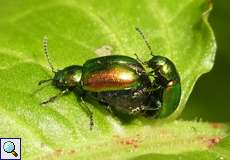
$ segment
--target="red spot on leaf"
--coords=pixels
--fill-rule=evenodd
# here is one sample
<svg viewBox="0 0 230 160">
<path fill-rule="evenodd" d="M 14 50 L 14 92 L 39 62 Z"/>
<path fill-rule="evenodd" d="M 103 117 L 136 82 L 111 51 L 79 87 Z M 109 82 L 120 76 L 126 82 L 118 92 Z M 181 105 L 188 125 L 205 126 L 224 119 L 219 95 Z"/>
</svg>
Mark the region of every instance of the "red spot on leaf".
<svg viewBox="0 0 230 160">
<path fill-rule="evenodd" d="M 47 154 L 44 156 L 38 158 L 35 160 L 40 159 L 38 160 L 43 159 L 58 159 L 62 157 L 63 156 L 72 154 L 76 154 L 77 152 L 77 151 L 73 149 L 69 150 L 59 149 L 55 149 L 54 151 L 48 154 Z"/>
<path fill-rule="evenodd" d="M 59 156 L 61 156 L 64 152 L 64 150 L 62 149 L 57 149 L 54 151 L 54 155 Z"/>
<path fill-rule="evenodd" d="M 122 137 L 118 135 L 113 136 L 115 140 L 115 142 L 121 145 L 123 145 L 129 147 L 133 149 L 137 149 L 142 141 L 143 141 L 143 139 L 138 133 L 137 135 L 130 137 Z"/>
<path fill-rule="evenodd" d="M 211 127 L 216 129 L 220 129 L 224 128 L 224 125 L 220 123 L 211 123 Z"/>
<path fill-rule="evenodd" d="M 70 149 L 69 154 L 75 154 L 77 152 L 75 150 L 71 150 Z"/>
<path fill-rule="evenodd" d="M 219 137 L 214 137 L 207 139 L 206 142 L 208 148 L 210 149 L 220 142 L 221 138 Z"/>
</svg>

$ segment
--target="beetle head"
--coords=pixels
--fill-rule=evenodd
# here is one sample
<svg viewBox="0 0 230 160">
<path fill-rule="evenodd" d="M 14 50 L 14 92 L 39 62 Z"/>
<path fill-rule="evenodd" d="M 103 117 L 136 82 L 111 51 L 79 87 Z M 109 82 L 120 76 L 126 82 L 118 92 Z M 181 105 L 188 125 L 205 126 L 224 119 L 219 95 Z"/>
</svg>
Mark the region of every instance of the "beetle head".
<svg viewBox="0 0 230 160">
<path fill-rule="evenodd" d="M 48 54 L 48 38 L 45 36 L 43 40 L 44 53 L 47 59 L 49 66 L 50 67 L 52 72 L 54 73 L 54 77 L 50 79 L 45 80 L 41 80 L 39 83 L 39 85 L 40 85 L 47 82 L 52 81 L 53 85 L 57 87 L 58 88 L 63 89 L 72 88 L 79 84 L 80 85 L 79 83 L 81 79 L 82 71 L 82 66 L 75 65 L 69 66 L 61 70 L 55 70 L 51 62 L 50 58 Z"/>
<path fill-rule="evenodd" d="M 161 56 L 156 56 L 152 57 L 148 62 L 147 60 L 147 66 L 152 69 L 153 69 L 153 71 L 163 77 L 167 80 L 172 80 L 179 81 L 179 76 L 177 72 L 176 68 L 172 61 L 165 57 Z"/>
<path fill-rule="evenodd" d="M 78 85 L 81 79 L 82 71 L 82 67 L 77 65 L 71 65 L 73 66 L 69 66 L 61 70 L 58 70 L 55 74 L 53 80 L 53 85 L 57 86 L 56 87 L 61 89 L 72 88 Z"/>
</svg>

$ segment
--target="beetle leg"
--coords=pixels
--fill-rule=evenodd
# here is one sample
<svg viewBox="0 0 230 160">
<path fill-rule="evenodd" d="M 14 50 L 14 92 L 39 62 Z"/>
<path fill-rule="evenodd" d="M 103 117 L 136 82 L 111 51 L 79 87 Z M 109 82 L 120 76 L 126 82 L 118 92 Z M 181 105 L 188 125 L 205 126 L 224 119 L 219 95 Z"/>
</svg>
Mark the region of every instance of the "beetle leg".
<svg viewBox="0 0 230 160">
<path fill-rule="evenodd" d="M 154 88 L 150 88 L 146 90 L 146 92 L 150 92 L 150 93 L 154 91 L 156 91 L 162 89 L 162 87 L 160 86 L 158 86 Z"/>
<path fill-rule="evenodd" d="M 67 90 L 64 90 L 60 92 L 56 95 L 52 97 L 51 97 L 47 100 L 43 102 L 39 103 L 42 105 L 42 104 L 46 104 L 52 102 L 53 102 L 58 98 L 69 92 L 69 89 L 65 89 Z"/>
<path fill-rule="evenodd" d="M 156 103 L 157 108 L 161 108 L 162 104 L 160 100 L 157 100 Z"/>
<path fill-rule="evenodd" d="M 143 110 L 144 111 L 156 111 L 160 109 L 162 107 L 158 106 L 156 108 L 152 108 L 149 106 L 142 106 L 144 107 Z"/>
<path fill-rule="evenodd" d="M 160 100 L 156 100 L 155 105 L 158 107 L 154 108 L 158 111 L 158 114 L 155 115 L 154 118 L 158 116 L 156 115 L 158 115 L 160 110 L 162 106 L 162 102 Z"/>
<path fill-rule="evenodd" d="M 158 86 L 154 88 L 149 88 L 147 89 L 145 88 L 136 92 L 134 92 L 132 97 L 135 98 L 139 96 L 140 95 L 142 95 L 146 93 L 150 94 L 155 91 L 159 90 L 163 87 L 160 86 Z"/>
<path fill-rule="evenodd" d="M 147 106 L 141 105 L 140 107 L 132 108 L 130 108 L 131 112 L 131 114 L 135 114 L 134 115 L 143 111 L 156 111 L 160 109 L 160 105 L 156 105 L 158 106 L 155 108 L 150 107 L 152 106 Z"/>
<path fill-rule="evenodd" d="M 130 107 L 131 112 L 129 112 L 133 115 L 134 115 L 142 111 L 143 109 L 144 111 L 145 106 L 139 106 L 141 107 L 131 108 Z"/>
<path fill-rule="evenodd" d="M 81 98 L 81 101 L 84 106 L 84 108 L 83 108 L 89 117 L 90 122 L 89 126 L 90 124 L 90 129 L 91 131 L 94 125 L 93 117 L 93 113 L 89 108 L 89 107 L 85 101 L 84 101 L 83 97 L 79 97 Z"/>
<path fill-rule="evenodd" d="M 107 110 L 111 113 L 113 113 L 111 106 L 107 105 L 106 107 L 106 111 Z"/>
<path fill-rule="evenodd" d="M 132 96 L 132 98 L 135 98 L 139 96 L 140 95 L 144 94 L 147 90 L 148 89 L 145 88 L 141 89 L 137 91 L 134 92 Z"/>
</svg>

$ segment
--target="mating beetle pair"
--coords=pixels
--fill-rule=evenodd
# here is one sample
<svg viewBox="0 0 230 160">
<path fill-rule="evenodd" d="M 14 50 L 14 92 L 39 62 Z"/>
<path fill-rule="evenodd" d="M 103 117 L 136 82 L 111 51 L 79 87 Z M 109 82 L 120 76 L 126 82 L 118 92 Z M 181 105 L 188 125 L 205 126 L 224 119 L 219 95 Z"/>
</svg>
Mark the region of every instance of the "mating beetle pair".
<svg viewBox="0 0 230 160">
<path fill-rule="evenodd" d="M 41 103 L 44 104 L 54 101 L 56 98 L 61 96 L 68 92 L 73 91 L 79 95 L 87 110 L 90 118 L 90 129 L 93 125 L 93 115 L 92 113 L 84 101 L 84 98 L 87 97 L 99 102 L 116 110 L 130 114 L 147 116 L 149 117 L 160 118 L 167 117 L 175 111 L 179 103 L 181 95 L 181 90 L 180 77 L 173 62 L 167 58 L 162 56 L 156 56 L 152 54 L 151 46 L 149 44 L 140 29 L 136 27 L 136 29 L 140 34 L 151 53 L 152 58 L 146 62 L 142 62 L 137 56 L 136 59 L 127 56 L 117 55 L 104 56 L 88 60 L 82 66 L 76 65 L 69 66 L 61 70 L 55 71 L 49 58 L 48 54 L 47 39 L 44 39 L 44 51 L 51 69 L 54 74 L 53 79 L 43 80 L 38 83 L 41 84 L 52 80 L 53 85 L 62 90 L 60 93 L 46 101 Z M 146 69 L 150 70 L 147 73 Z"/>
</svg>

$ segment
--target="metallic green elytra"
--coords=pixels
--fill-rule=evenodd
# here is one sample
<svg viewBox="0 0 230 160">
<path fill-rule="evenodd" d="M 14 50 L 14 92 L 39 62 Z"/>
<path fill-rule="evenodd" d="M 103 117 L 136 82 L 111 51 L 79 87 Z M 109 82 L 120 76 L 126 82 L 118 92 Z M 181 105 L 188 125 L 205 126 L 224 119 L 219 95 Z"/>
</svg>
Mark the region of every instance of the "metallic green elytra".
<svg viewBox="0 0 230 160">
<path fill-rule="evenodd" d="M 81 81 L 82 81 L 81 85 L 84 90 L 95 92 L 109 91 L 124 90 L 135 89 L 139 88 L 142 84 L 143 83 L 141 79 L 139 74 L 139 70 L 144 70 L 144 69 L 135 59 L 125 56 L 114 55 L 110 56 L 107 56 L 91 59 L 87 61 L 83 65 L 83 72 Z"/>
<path fill-rule="evenodd" d="M 44 40 L 44 51 L 51 69 L 55 76 L 51 79 L 39 81 L 39 85 L 45 82 L 52 81 L 53 85 L 62 91 L 57 95 L 52 97 L 46 101 L 45 101 L 40 104 L 45 104 L 53 101 L 57 98 L 71 91 L 75 92 L 81 99 L 86 111 L 90 118 L 90 129 L 93 125 L 93 114 L 84 100 L 86 97 L 99 102 L 114 110 L 115 110 L 129 114 L 138 115 L 142 115 L 147 117 L 162 118 L 169 116 L 176 110 L 180 101 L 181 93 L 180 77 L 173 62 L 167 58 L 162 56 L 156 56 L 152 54 L 152 51 L 150 46 L 140 29 L 136 28 L 144 40 L 151 53 L 152 57 L 149 61 L 143 62 L 137 57 L 136 59 L 127 56 L 115 55 L 106 56 L 90 59 L 81 66 L 79 65 L 75 65 L 69 66 L 61 70 L 56 71 L 52 65 L 49 58 L 47 45 L 48 41 L 46 37 Z"/>
<path fill-rule="evenodd" d="M 168 59 L 168 58 L 160 56 L 155 56 L 147 62 L 147 66 L 153 69 L 156 78 L 155 82 L 160 89 L 158 94 L 160 95 L 160 100 L 162 105 L 160 109 L 158 117 L 166 117 L 173 113 L 177 108 L 178 105 L 180 101 L 181 94 L 181 90 L 180 77 L 173 62 Z"/>
</svg>

